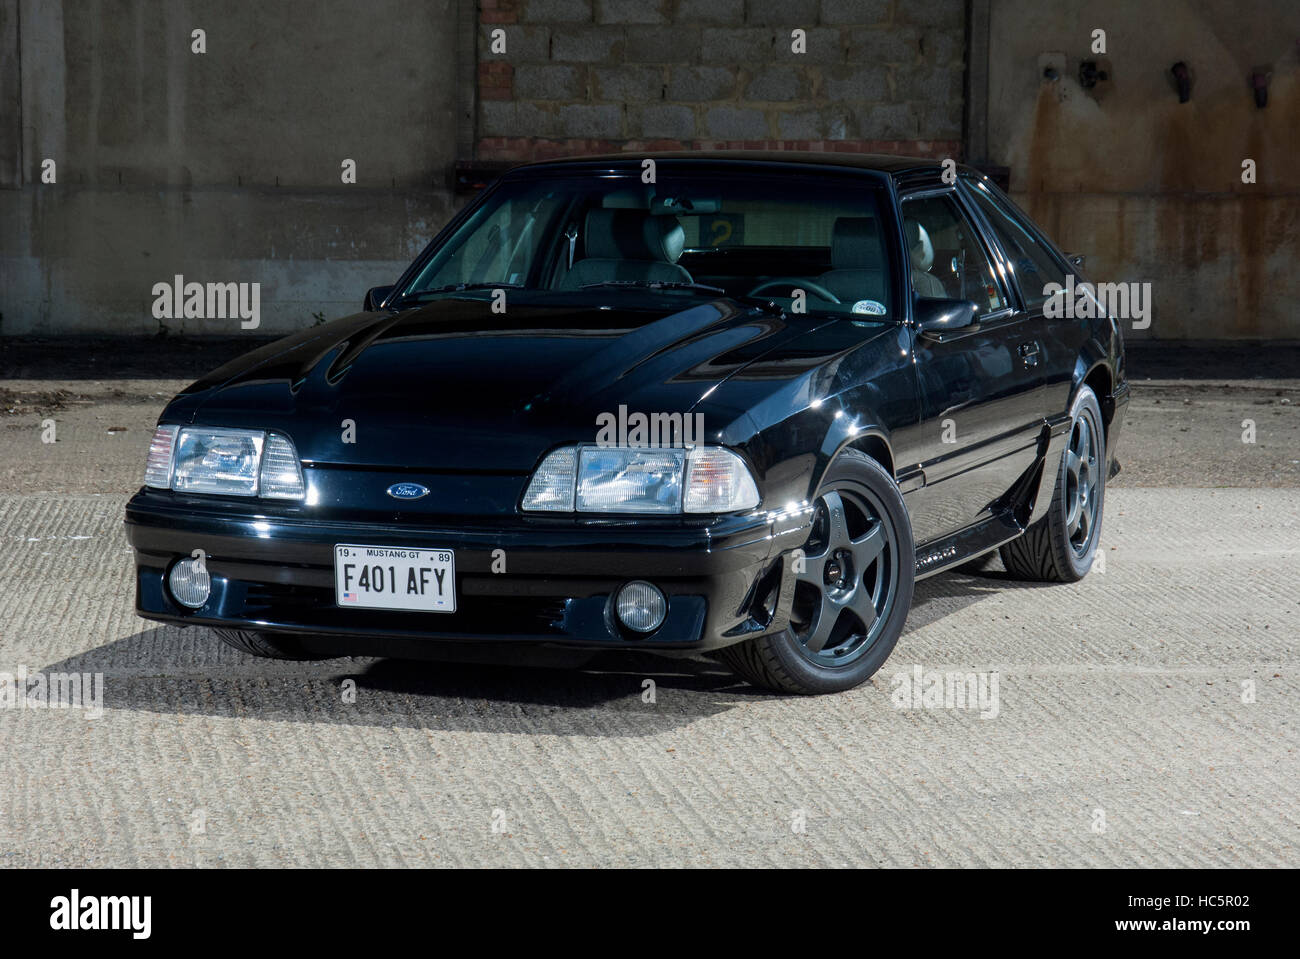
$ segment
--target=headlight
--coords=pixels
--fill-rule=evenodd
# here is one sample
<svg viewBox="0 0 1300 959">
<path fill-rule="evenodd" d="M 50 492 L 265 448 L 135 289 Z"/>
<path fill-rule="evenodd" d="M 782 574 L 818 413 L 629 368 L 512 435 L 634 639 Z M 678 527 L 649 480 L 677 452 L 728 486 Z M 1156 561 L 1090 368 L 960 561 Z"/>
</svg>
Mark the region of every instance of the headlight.
<svg viewBox="0 0 1300 959">
<path fill-rule="evenodd" d="M 585 447 L 580 449 L 576 502 L 578 512 L 619 512 L 674 513 L 680 511 L 684 449 L 651 450 Z"/>
<path fill-rule="evenodd" d="M 173 426 L 159 426 L 151 444 L 145 479 L 148 486 L 185 492 L 285 499 L 303 499 L 305 491 L 300 462 L 291 441 L 279 433 L 210 427 L 180 428 Z"/>
<path fill-rule="evenodd" d="M 172 488 L 178 491 L 247 496 L 257 495 L 258 471 L 264 439 L 264 433 L 236 430 L 214 429 L 182 429 L 178 437 L 173 472 Z"/>
<path fill-rule="evenodd" d="M 583 447 L 564 447 L 549 454 L 532 476 L 521 506 L 526 511 L 659 514 L 731 512 L 755 508 L 760 500 L 753 476 L 739 456 L 721 447 L 696 447 L 690 450 Z"/>
</svg>

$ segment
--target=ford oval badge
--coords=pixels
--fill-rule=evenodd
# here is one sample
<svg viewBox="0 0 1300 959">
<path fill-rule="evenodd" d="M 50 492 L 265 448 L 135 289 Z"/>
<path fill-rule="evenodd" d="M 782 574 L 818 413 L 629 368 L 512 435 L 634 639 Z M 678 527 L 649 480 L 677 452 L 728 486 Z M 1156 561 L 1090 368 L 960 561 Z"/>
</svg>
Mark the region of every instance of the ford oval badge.
<svg viewBox="0 0 1300 959">
<path fill-rule="evenodd" d="M 415 483 L 404 482 L 391 485 L 387 490 L 388 495 L 401 500 L 413 500 L 422 498 L 431 491 L 425 486 Z"/>
</svg>

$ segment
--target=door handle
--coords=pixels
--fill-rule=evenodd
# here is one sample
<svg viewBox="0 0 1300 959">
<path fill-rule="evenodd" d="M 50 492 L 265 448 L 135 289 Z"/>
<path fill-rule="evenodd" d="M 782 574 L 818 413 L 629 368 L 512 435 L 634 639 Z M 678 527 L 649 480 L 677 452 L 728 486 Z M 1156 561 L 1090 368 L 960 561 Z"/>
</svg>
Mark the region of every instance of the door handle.
<svg viewBox="0 0 1300 959">
<path fill-rule="evenodd" d="M 1037 365 L 1040 353 L 1039 344 L 1035 341 L 1032 341 L 1020 344 L 1018 351 L 1019 355 L 1025 362 L 1026 366 L 1032 367 Z"/>
</svg>

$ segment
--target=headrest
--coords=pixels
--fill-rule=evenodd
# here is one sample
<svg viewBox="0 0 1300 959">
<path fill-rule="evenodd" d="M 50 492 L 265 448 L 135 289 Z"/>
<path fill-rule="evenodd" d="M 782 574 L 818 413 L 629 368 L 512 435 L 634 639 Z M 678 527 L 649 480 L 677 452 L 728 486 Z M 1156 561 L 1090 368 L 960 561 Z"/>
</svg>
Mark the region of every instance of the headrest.
<svg viewBox="0 0 1300 959">
<path fill-rule="evenodd" d="M 683 251 L 685 239 L 684 229 L 674 216 L 653 216 L 642 210 L 620 209 L 593 209 L 586 216 L 585 252 L 587 258 L 645 260 L 675 263 Z"/>
<path fill-rule="evenodd" d="M 876 220 L 871 217 L 839 217 L 834 221 L 831 244 L 831 257 L 833 269 L 880 269 L 883 265 L 880 240 Z"/>
<path fill-rule="evenodd" d="M 905 238 L 908 246 L 909 255 L 913 268 L 922 271 L 928 271 L 934 262 L 934 250 L 928 233 L 919 221 L 911 218 L 904 218 L 904 225 Z"/>
</svg>

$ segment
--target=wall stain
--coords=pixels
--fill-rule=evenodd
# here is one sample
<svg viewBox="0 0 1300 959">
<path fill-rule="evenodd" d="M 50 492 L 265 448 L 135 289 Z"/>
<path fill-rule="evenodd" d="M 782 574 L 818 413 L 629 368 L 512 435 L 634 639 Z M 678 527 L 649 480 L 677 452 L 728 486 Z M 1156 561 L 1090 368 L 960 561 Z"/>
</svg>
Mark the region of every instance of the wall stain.
<svg viewBox="0 0 1300 959">
<path fill-rule="evenodd" d="M 1275 70 L 1267 109 L 1256 109 L 1243 73 L 1241 84 L 1194 92 L 1191 102 L 1123 100 L 1121 89 L 1102 106 L 1068 84 L 1072 81 L 1040 82 L 1035 100 L 1023 183 L 1012 183 L 1019 202 L 1066 251 L 1088 254 L 1086 270 L 1094 280 L 1152 282 L 1156 311 L 1150 335 L 1157 337 L 1300 337 L 1300 312 L 1291 307 L 1300 295 L 1300 194 L 1292 172 L 1295 157 L 1300 155 L 1300 74 L 1293 65 Z M 1256 160 L 1257 184 L 1241 183 L 1242 161 Z"/>
</svg>

